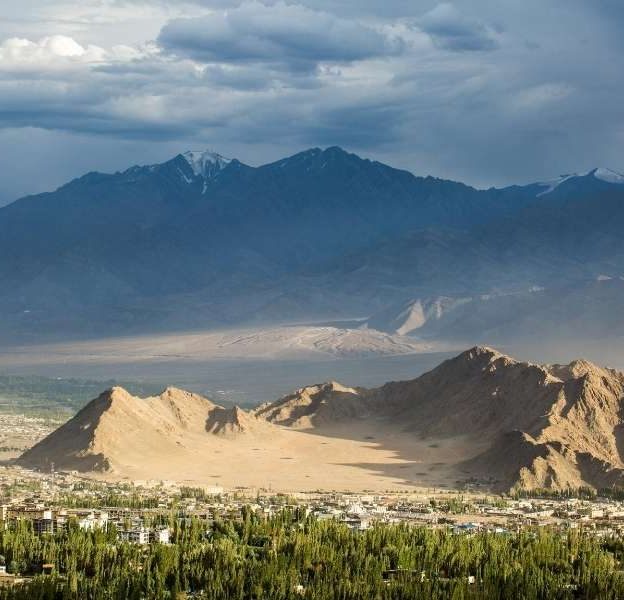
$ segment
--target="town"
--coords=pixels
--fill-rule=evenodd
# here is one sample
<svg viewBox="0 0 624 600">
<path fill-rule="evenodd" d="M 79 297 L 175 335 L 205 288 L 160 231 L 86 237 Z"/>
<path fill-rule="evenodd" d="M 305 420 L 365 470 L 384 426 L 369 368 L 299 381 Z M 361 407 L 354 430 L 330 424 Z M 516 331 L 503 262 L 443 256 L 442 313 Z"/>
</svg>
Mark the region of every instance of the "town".
<svg viewBox="0 0 624 600">
<path fill-rule="evenodd" d="M 144 523 L 157 517 L 196 518 L 210 522 L 216 518 L 238 519 L 244 506 L 265 517 L 271 517 L 286 508 L 298 508 L 320 520 L 332 519 L 346 524 L 353 529 L 364 530 L 375 524 L 406 523 L 434 528 L 449 527 L 458 532 L 485 530 L 496 533 L 516 532 L 525 527 L 583 528 L 602 536 L 624 533 L 624 494 L 596 495 L 584 489 L 577 493 L 494 494 L 472 490 L 423 489 L 412 492 L 360 493 L 334 491 L 304 492 L 278 492 L 267 489 L 238 488 L 227 490 L 220 486 L 188 486 L 172 481 L 100 481 L 73 473 L 39 473 L 13 466 L 0 467 L 0 520 L 5 528 L 15 521 L 30 521 L 37 533 L 54 533 L 64 528 L 72 518 L 81 529 L 105 528 L 109 524 L 117 525 L 121 540 L 147 543 L 152 541 L 169 542 L 163 528 L 158 532 L 146 529 Z"/>
<path fill-rule="evenodd" d="M 406 529 L 431 533 L 427 543 L 438 543 L 436 539 L 476 540 L 490 535 L 504 545 L 517 536 L 535 536 L 534 540 L 553 539 L 588 539 L 599 545 L 619 544 L 624 532 L 624 495 L 614 489 L 600 496 L 587 490 L 559 493 L 501 495 L 470 488 L 459 490 L 436 489 L 381 493 L 320 492 L 286 493 L 265 489 L 240 488 L 228 490 L 218 486 L 191 486 L 169 481 L 106 481 L 87 478 L 75 472 L 41 473 L 7 465 L 0 468 L 0 540 L 6 553 L 7 541 L 25 535 L 32 545 L 37 539 L 60 543 L 76 543 L 76 539 L 127 549 L 137 559 L 160 555 L 156 548 L 184 548 L 186 531 L 193 531 L 200 548 L 219 547 L 222 535 L 238 540 L 253 520 L 258 531 L 273 531 L 277 524 L 298 531 L 303 522 L 316 523 L 315 527 L 343 528 L 356 538 L 364 539 L 386 528 L 394 535 Z M 58 591 L 72 585 L 66 564 L 58 564 L 41 553 L 39 562 L 21 560 L 0 553 L 0 590 L 28 590 L 46 580 Z M 384 567 L 379 574 L 385 585 L 421 585 L 471 585 L 480 590 L 485 585 L 473 567 L 466 575 L 450 577 L 447 569 L 401 568 L 400 563 L 380 554 Z M 266 553 L 271 535 L 251 535 L 246 551 Z M 188 590 L 172 598 L 206 598 L 207 591 L 189 585 Z M 571 578 L 559 584 L 572 591 L 578 589 L 577 579 Z M 305 595 L 305 584 L 294 585 L 298 595 Z"/>
<path fill-rule="evenodd" d="M 603 537 L 624 535 L 624 494 L 595 495 L 586 490 L 580 493 L 504 495 L 470 490 L 420 490 L 412 492 L 363 493 L 341 492 L 277 492 L 266 489 L 241 488 L 226 490 L 219 486 L 185 486 L 172 481 L 98 481 L 72 472 L 38 473 L 13 466 L 0 467 L 0 527 L 7 529 L 19 522 L 28 522 L 37 535 L 53 534 L 65 530 L 71 522 L 83 530 L 105 529 L 112 524 L 116 529 L 119 541 L 139 544 L 170 543 L 168 522 L 195 519 L 210 524 L 216 519 L 237 521 L 242 519 L 244 508 L 263 518 L 269 518 L 286 509 L 300 510 L 320 521 L 331 520 L 347 525 L 351 530 L 362 531 L 376 525 L 405 523 L 434 529 L 448 529 L 460 535 L 483 531 L 498 534 L 516 533 L 525 528 L 546 527 L 564 530 L 581 528 L 592 536 Z M 0 568 L 0 575 L 8 571 Z"/>
</svg>

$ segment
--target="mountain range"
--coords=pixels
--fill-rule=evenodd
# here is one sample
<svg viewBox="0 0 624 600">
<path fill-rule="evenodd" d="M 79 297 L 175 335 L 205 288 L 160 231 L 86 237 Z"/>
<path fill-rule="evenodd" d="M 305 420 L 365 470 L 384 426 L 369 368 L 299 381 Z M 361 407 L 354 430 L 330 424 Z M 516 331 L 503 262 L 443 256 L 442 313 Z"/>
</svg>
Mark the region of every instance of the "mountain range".
<svg viewBox="0 0 624 600">
<path fill-rule="evenodd" d="M 481 190 L 456 182 L 422 177 L 334 148 L 315 148 L 257 168 L 210 152 L 187 152 L 161 164 L 133 167 L 115 174 L 89 173 L 51 192 L 26 197 L 0 209 L 0 334 L 7 340 L 80 337 L 221 327 L 231 325 L 339 319 L 385 314 L 410 302 L 431 303 L 449 297 L 453 306 L 474 307 L 477 315 L 516 302 L 536 309 L 525 318 L 536 323 L 554 317 L 544 307 L 563 290 L 583 290 L 580 302 L 590 313 L 575 316 L 592 329 L 593 294 L 603 295 L 605 287 L 593 283 L 623 275 L 624 177 L 603 168 L 533 184 Z M 492 325 L 503 339 L 519 326 L 502 318 Z M 465 338 L 473 336 L 463 318 L 457 334 L 446 330 L 448 316 L 440 335 Z M 504 298 L 484 307 L 482 297 Z M 621 295 L 615 294 L 614 309 L 621 307 Z M 596 335 L 609 326 L 600 321 Z M 514 306 L 506 314 L 517 317 Z"/>
<path fill-rule="evenodd" d="M 265 487 L 272 481 L 280 489 L 386 489 L 451 485 L 466 481 L 479 482 L 497 490 L 549 488 L 606 487 L 624 483 L 623 411 L 624 401 L 624 374 L 579 360 L 566 365 L 540 365 L 517 361 L 488 347 L 473 347 L 414 380 L 389 383 L 374 389 L 347 387 L 334 381 L 302 388 L 285 397 L 250 410 L 223 408 L 200 396 L 170 387 L 157 397 L 140 399 L 117 387 L 104 392 L 53 433 L 22 455 L 18 463 L 26 467 L 72 469 L 114 478 L 170 479 Z"/>
</svg>

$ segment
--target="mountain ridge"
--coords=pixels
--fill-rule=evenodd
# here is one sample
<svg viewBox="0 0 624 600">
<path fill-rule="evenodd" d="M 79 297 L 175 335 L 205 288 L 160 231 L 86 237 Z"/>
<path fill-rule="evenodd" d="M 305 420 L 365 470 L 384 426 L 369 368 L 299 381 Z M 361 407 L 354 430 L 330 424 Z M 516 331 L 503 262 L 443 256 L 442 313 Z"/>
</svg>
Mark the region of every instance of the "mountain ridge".
<svg viewBox="0 0 624 600">
<path fill-rule="evenodd" d="M 502 191 L 514 189 L 532 189 L 537 186 L 550 188 L 555 183 L 554 188 L 534 194 L 538 197 L 552 191 L 562 183 L 572 180 L 592 178 L 614 185 L 624 185 L 624 174 L 605 166 L 594 167 L 584 172 L 578 172 L 561 175 L 551 180 L 507 185 L 499 187 L 490 187 L 478 188 L 453 179 L 441 178 L 431 174 L 419 175 L 408 169 L 393 167 L 375 159 L 363 158 L 338 146 L 311 147 L 289 156 L 256 166 L 250 166 L 236 158 L 226 157 L 213 149 L 209 148 L 182 151 L 160 163 L 136 164 L 125 169 L 112 172 L 93 170 L 75 178 L 46 194 L 52 193 L 84 178 L 101 177 L 112 177 L 118 175 L 132 174 L 142 171 L 152 172 L 177 162 L 181 156 L 196 175 L 211 178 L 215 172 L 220 171 L 229 165 L 239 165 L 251 170 L 282 168 L 289 163 L 300 162 L 313 158 L 324 158 L 324 163 L 330 158 L 337 156 L 347 157 L 356 161 L 406 174 L 416 179 L 436 181 L 455 184 L 461 187 L 477 191 Z M 41 194 L 29 194 L 16 199 L 12 203 Z M 216 166 L 214 173 L 210 168 L 205 174 L 203 171 L 206 164 Z"/>
<path fill-rule="evenodd" d="M 203 151 L 193 154 L 196 166 L 181 154 L 157 165 L 138 166 L 113 174 L 89 173 L 53 191 L 20 199 L 0 210 L 0 276 L 5 284 L 0 291 L 0 334 L 11 339 L 66 335 L 87 336 L 207 328 L 254 321 L 275 323 L 307 319 L 339 319 L 372 314 L 409 296 L 467 296 L 548 285 L 557 287 L 624 267 L 619 233 L 624 225 L 624 186 L 585 176 L 573 185 L 567 181 L 545 196 L 537 197 L 543 188 L 536 184 L 479 190 L 454 181 L 423 177 L 334 148 L 308 150 L 256 168 Z"/>
<path fill-rule="evenodd" d="M 472 477 L 500 490 L 516 487 L 561 489 L 584 486 L 599 488 L 624 482 L 624 373 L 600 367 L 580 359 L 565 365 L 541 365 L 519 361 L 488 347 L 476 346 L 450 359 L 414 380 L 391 382 L 373 389 L 346 387 L 334 381 L 298 389 L 290 395 L 247 411 L 237 407 L 223 408 L 198 395 L 168 387 L 160 396 L 145 399 L 135 398 L 119 387 L 109 390 L 83 408 L 73 419 L 28 451 L 17 462 L 23 466 L 49 468 L 52 462 L 59 468 L 124 475 L 137 467 L 127 461 L 140 460 L 150 452 L 157 458 L 152 476 L 169 460 L 204 453 L 208 472 L 215 467 L 208 457 L 221 461 L 228 452 L 239 452 L 243 464 L 253 464 L 259 450 L 274 460 L 288 447 L 288 458 L 297 457 L 299 439 L 315 447 L 340 439 L 342 444 L 357 446 L 356 431 L 376 431 L 363 439 L 374 439 L 379 447 L 391 449 L 398 438 L 408 442 L 403 448 L 404 459 L 417 464 L 425 449 L 464 442 L 466 449 L 454 457 L 455 477 Z M 288 477 L 287 465 L 277 475 Z"/>
</svg>

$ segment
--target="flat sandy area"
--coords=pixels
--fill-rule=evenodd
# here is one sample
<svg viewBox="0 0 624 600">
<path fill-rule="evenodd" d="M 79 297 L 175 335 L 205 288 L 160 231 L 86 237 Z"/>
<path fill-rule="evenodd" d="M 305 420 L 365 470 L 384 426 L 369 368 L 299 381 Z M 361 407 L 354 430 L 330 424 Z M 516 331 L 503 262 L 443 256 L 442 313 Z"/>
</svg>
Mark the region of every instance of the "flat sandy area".
<svg viewBox="0 0 624 600">
<path fill-rule="evenodd" d="M 0 364 L 5 366 L 56 362 L 90 363 L 184 360 L 245 359 L 322 358 L 337 357 L 392 356 L 435 351 L 434 345 L 403 336 L 390 334 L 367 328 L 358 329 L 313 325 L 292 325 L 271 327 L 187 332 L 110 338 L 12 347 L 0 353 Z"/>
<path fill-rule="evenodd" d="M 271 436 L 244 433 L 233 437 L 203 436 L 201 440 L 191 437 L 179 443 L 175 453 L 146 453 L 147 448 L 126 446 L 123 458 L 116 454 L 117 472 L 97 478 L 112 479 L 151 480 L 160 479 L 200 485 L 215 485 L 227 488 L 260 488 L 278 491 L 363 491 L 391 491 L 456 487 L 458 479 L 465 479 L 465 475 L 458 471 L 455 465 L 483 450 L 480 445 L 462 438 L 421 440 L 410 434 L 389 429 L 386 424 L 368 421 L 339 429 L 323 428 L 323 435 L 277 427 Z"/>
</svg>

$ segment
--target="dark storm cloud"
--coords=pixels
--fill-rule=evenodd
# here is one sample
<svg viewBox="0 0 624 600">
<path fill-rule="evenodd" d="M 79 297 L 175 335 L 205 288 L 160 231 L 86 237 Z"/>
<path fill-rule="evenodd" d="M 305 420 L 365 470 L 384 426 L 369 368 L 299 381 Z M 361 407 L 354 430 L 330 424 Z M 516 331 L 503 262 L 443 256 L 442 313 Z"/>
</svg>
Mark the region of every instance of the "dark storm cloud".
<svg viewBox="0 0 624 600">
<path fill-rule="evenodd" d="M 295 70 L 314 68 L 320 62 L 350 62 L 398 53 L 402 47 L 401 39 L 392 39 L 376 30 L 353 21 L 342 19 L 328 13 L 316 11 L 300 6 L 280 3 L 269 6 L 256 2 L 248 2 L 233 10 L 218 12 L 200 18 L 178 19 L 168 23 L 162 30 L 157 42 L 167 51 L 205 62 L 218 63 L 246 63 L 253 62 L 282 63 Z"/>
</svg>

